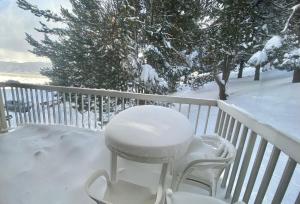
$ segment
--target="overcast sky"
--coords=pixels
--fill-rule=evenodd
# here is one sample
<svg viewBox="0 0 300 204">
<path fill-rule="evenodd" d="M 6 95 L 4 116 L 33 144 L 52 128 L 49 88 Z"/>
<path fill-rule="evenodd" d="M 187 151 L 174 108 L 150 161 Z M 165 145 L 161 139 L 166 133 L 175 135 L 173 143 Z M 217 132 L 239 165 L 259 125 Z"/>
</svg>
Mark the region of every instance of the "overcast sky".
<svg viewBox="0 0 300 204">
<path fill-rule="evenodd" d="M 6 61 L 29 62 L 44 62 L 48 60 L 45 58 L 37 57 L 33 54 L 27 51 L 31 49 L 31 47 L 25 40 L 25 32 L 32 34 L 36 38 L 40 39 L 41 37 L 34 29 L 34 27 L 38 27 L 40 18 L 33 16 L 29 11 L 25 11 L 17 7 L 16 0 L 0 0 L 0 61 Z M 59 11 L 61 4 L 65 7 L 69 7 L 69 3 L 68 0 L 27 0 L 31 3 L 38 6 L 43 9 L 48 9 L 56 11 Z"/>
</svg>

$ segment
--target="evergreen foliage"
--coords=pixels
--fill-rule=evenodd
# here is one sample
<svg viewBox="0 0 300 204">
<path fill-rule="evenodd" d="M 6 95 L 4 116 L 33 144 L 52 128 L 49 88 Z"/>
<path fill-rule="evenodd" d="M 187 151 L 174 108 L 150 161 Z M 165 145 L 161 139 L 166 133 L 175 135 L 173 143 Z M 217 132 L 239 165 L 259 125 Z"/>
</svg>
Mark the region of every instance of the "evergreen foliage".
<svg viewBox="0 0 300 204">
<path fill-rule="evenodd" d="M 55 13 L 49 10 L 43 10 L 25 0 L 17 0 L 18 6 L 22 9 L 27 10 L 44 20 L 36 31 L 44 34 L 44 40 L 38 41 L 26 32 L 26 39 L 33 48 L 32 52 L 40 56 L 46 56 L 51 60 L 53 67 L 43 70 L 43 74 L 49 76 L 55 85 L 97 88 L 114 89 L 126 91 L 130 90 L 147 93 L 165 93 L 175 91 L 180 84 L 188 84 L 196 88 L 214 79 L 220 87 L 220 99 L 226 99 L 226 85 L 231 71 L 239 64 L 241 77 L 244 64 L 248 61 L 252 54 L 263 49 L 266 41 L 272 36 L 279 34 L 290 13 L 288 9 L 297 2 L 297 0 L 285 1 L 258 0 L 254 1 L 242 0 L 215 0 L 211 1 L 203 0 L 148 0 L 109 0 L 105 1 L 97 0 L 70 0 L 72 8 L 69 10 L 62 7 L 60 13 Z M 288 34 L 285 40 L 292 37 L 299 37 L 299 14 L 287 25 Z M 273 53 L 267 53 L 272 61 L 278 60 L 280 49 Z M 50 27 L 48 21 L 56 23 L 56 27 Z M 222 72 L 222 79 L 218 76 Z"/>
</svg>

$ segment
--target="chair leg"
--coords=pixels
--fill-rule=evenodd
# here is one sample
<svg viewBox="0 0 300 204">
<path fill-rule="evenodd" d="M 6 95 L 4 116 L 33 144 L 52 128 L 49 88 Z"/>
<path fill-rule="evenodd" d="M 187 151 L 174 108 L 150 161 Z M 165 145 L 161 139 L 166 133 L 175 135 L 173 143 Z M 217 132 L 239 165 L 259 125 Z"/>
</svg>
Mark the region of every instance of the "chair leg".
<svg viewBox="0 0 300 204">
<path fill-rule="evenodd" d="M 212 185 L 210 189 L 211 189 L 209 195 L 213 197 L 216 197 L 217 193 L 217 189 L 215 185 Z"/>
<path fill-rule="evenodd" d="M 216 197 L 217 190 L 217 186 L 215 182 L 214 182 L 211 187 L 210 196 L 215 197 Z"/>
<path fill-rule="evenodd" d="M 110 171 L 111 181 L 112 183 L 116 183 L 117 181 L 117 153 L 112 151 L 111 154 L 111 162 Z"/>
<path fill-rule="evenodd" d="M 184 177 L 184 173 L 180 173 L 174 172 L 173 178 L 172 179 L 171 188 L 174 192 L 178 191 L 180 183 L 183 181 Z"/>
</svg>

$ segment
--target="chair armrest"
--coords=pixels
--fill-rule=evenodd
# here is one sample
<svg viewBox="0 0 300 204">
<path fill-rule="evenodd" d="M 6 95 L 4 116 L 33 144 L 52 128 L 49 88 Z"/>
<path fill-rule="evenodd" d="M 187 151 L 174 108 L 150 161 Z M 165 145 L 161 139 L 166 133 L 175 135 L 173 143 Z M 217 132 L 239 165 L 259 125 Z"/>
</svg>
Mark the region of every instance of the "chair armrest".
<svg viewBox="0 0 300 204">
<path fill-rule="evenodd" d="M 165 196 L 164 197 L 164 193 L 162 185 L 160 184 L 158 187 L 157 194 L 155 202 L 155 204 L 160 204 L 164 203 L 163 200 Z"/>
<path fill-rule="evenodd" d="M 95 171 L 87 180 L 85 183 L 85 190 L 88 196 L 98 204 L 112 204 L 106 201 L 100 200 L 96 198 L 90 193 L 89 189 L 91 186 L 99 177 L 104 176 L 106 180 L 106 181 L 109 185 L 109 177 L 108 173 L 104 170 L 100 169 L 100 170 Z"/>
</svg>

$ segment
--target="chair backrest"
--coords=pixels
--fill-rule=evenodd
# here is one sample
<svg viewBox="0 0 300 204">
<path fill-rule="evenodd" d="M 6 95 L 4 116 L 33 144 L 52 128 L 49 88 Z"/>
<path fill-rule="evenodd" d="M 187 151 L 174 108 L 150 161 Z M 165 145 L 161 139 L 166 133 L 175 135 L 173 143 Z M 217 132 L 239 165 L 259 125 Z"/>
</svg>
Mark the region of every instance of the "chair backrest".
<svg viewBox="0 0 300 204">
<path fill-rule="evenodd" d="M 236 153 L 236 149 L 235 148 L 230 142 L 223 138 L 219 136 L 202 136 L 202 141 L 205 143 L 215 146 L 217 146 L 217 155 L 216 159 L 220 161 L 218 162 L 222 162 L 222 161 L 227 164 L 227 165 L 232 163 L 234 161 Z"/>
</svg>

